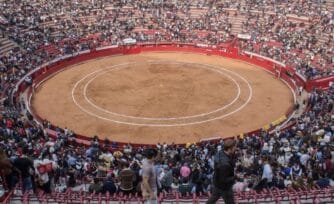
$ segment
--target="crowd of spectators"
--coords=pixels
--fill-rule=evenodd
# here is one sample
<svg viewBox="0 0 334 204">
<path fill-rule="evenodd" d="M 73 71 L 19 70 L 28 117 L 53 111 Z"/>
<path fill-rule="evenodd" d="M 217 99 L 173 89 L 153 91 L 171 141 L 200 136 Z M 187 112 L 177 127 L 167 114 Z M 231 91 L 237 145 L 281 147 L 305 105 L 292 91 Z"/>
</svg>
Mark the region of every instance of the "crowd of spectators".
<svg viewBox="0 0 334 204">
<path fill-rule="evenodd" d="M 4 35 L 19 44 L 20 48 L 12 50 L 0 58 L 1 90 L 6 90 L 5 96 L 9 96 L 15 82 L 37 66 L 60 56 L 105 45 L 122 44 L 124 38 L 132 38 L 139 42 L 172 41 L 188 43 L 203 43 L 215 45 L 235 41 L 236 33 L 232 33 L 234 18 L 243 17 L 240 33 L 250 35 L 250 40 L 239 39 L 236 44 L 242 49 L 258 53 L 291 65 L 308 79 L 333 74 L 333 11 L 328 11 L 324 3 L 313 1 L 270 1 L 250 0 L 245 3 L 237 1 L 226 1 L 222 3 L 214 0 L 180 1 L 149 1 L 139 0 L 103 1 L 99 0 L 81 1 L 50 1 L 5 0 L 0 2 L 0 15 L 7 20 L 0 27 Z M 106 141 L 101 145 L 95 137 L 89 147 L 76 143 L 74 132 L 66 129 L 63 132 L 57 129 L 57 139 L 50 138 L 46 131 L 49 123 L 39 126 L 34 123 L 30 115 L 22 115 L 24 104 L 12 104 L 8 97 L 3 101 L 4 107 L 0 122 L 0 167 L 7 188 L 12 189 L 18 182 L 22 183 L 23 191 L 39 188 L 48 193 L 54 190 L 59 191 L 89 183 L 88 191 L 113 193 L 119 191 L 126 193 L 140 191 L 142 161 L 145 156 L 143 148 L 134 148 L 129 144 L 119 149 L 116 142 Z M 264 131 L 256 135 L 238 137 L 238 151 L 235 158 L 237 162 L 236 169 L 238 181 L 235 185 L 235 190 L 296 187 L 312 186 L 317 185 L 321 187 L 333 185 L 334 155 L 333 137 L 334 131 L 334 84 L 326 91 L 316 89 L 309 94 L 309 110 L 295 120 L 295 125 L 285 130 L 277 131 L 273 134 Z M 157 144 L 158 156 L 156 160 L 156 170 L 158 177 L 158 186 L 160 191 L 197 192 L 206 192 L 211 189 L 213 169 L 213 156 L 224 146 L 223 141 L 216 142 L 205 142 L 198 144 L 177 145 Z M 321 42 L 320 38 L 326 34 L 327 41 Z M 288 15 L 295 15 L 299 18 L 291 20 Z M 309 19 L 301 22 L 300 17 Z"/>
<path fill-rule="evenodd" d="M 243 49 L 258 53 L 284 63 L 293 67 L 308 79 L 310 79 L 321 76 L 325 76 L 333 74 L 333 47 L 334 17 L 333 12 L 323 8 L 323 5 L 312 1 L 303 1 L 305 4 L 295 4 L 290 7 L 288 6 L 284 9 L 277 9 L 273 12 L 268 12 L 268 16 L 263 13 L 253 13 L 248 11 L 247 16 L 247 21 L 243 22 L 242 27 L 242 32 L 247 33 L 251 35 L 251 40 L 241 44 Z M 290 10 L 295 11 L 297 16 L 293 16 Z"/>
<path fill-rule="evenodd" d="M 5 0 L 0 3 L 1 15 L 7 21 L 0 26 L 5 35 L 19 44 L 22 49 L 15 53 L 12 52 L 0 59 L 7 69 L 14 67 L 23 72 L 27 69 L 31 69 L 58 56 L 106 45 L 122 44 L 124 38 L 132 38 L 139 42 L 174 41 L 188 43 L 202 43 L 214 45 L 229 42 L 236 38 L 238 33 L 250 35 L 249 40 L 240 40 L 240 48 L 273 58 L 292 66 L 308 79 L 333 74 L 333 41 L 334 15 L 325 2 L 314 1 L 264 1 L 254 0 L 245 2 L 231 1 L 220 2 L 212 0 L 208 1 L 134 1 L 130 0 L 116 1 L 109 1 L 93 0 L 77 2 L 78 1 L 21 1 Z M 240 30 L 233 30 L 237 23 L 242 23 Z M 238 17 L 241 22 L 235 22 Z"/>
<path fill-rule="evenodd" d="M 48 123 L 44 123 L 44 126 L 37 126 L 30 117 L 21 116 L 19 112 L 11 111 L 2 116 L 0 130 L 1 134 L 0 141 L 1 146 L 0 157 L 1 170 L 7 183 L 7 188 L 12 188 L 18 181 L 22 181 L 23 191 L 39 188 L 48 193 L 53 190 L 62 191 L 68 188 L 84 187 L 88 183 L 92 183 L 84 189 L 91 192 L 107 192 L 114 193 L 119 191 L 125 193 L 140 192 L 141 170 L 145 147 L 134 148 L 129 144 L 119 148 L 116 142 L 106 141 L 100 144 L 96 138 L 92 139 L 89 147 L 76 143 L 74 133 L 66 128 L 64 132 L 57 130 L 57 138 L 50 138 L 44 129 L 48 127 Z M 324 187 L 333 186 L 334 172 L 334 147 L 333 143 L 334 125 L 334 84 L 326 91 L 316 89 L 309 94 L 309 110 L 294 120 L 296 124 L 285 130 L 276 131 L 273 135 L 264 130 L 259 134 L 240 137 L 237 138 L 236 171 L 238 181 L 235 185 L 235 190 L 260 189 L 275 187 L 282 189 L 290 187 L 299 188 L 317 186 Z M 159 151 L 155 166 L 158 179 L 158 186 L 160 191 L 178 191 L 183 194 L 195 192 L 200 193 L 208 192 L 212 186 L 213 162 L 214 155 L 223 148 L 224 140 L 216 142 L 203 142 L 198 144 L 176 145 L 158 144 L 154 147 Z"/>
</svg>

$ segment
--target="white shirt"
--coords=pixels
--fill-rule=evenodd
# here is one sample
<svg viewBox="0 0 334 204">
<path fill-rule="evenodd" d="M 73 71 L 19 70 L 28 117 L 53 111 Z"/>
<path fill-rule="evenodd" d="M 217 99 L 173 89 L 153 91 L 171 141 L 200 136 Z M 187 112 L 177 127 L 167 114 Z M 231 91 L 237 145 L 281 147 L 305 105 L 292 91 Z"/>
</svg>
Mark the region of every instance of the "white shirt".
<svg viewBox="0 0 334 204">
<path fill-rule="evenodd" d="M 291 180 L 285 179 L 284 182 L 285 187 L 288 187 L 292 185 L 292 181 Z"/>
<path fill-rule="evenodd" d="M 266 178 L 267 180 L 267 182 L 272 182 L 273 174 L 272 169 L 270 165 L 271 164 L 264 164 L 263 170 L 262 179 Z"/>
<path fill-rule="evenodd" d="M 310 158 L 311 157 L 307 154 L 302 154 L 300 158 L 300 163 L 304 166 L 306 167 L 307 163 L 307 162 Z"/>
</svg>

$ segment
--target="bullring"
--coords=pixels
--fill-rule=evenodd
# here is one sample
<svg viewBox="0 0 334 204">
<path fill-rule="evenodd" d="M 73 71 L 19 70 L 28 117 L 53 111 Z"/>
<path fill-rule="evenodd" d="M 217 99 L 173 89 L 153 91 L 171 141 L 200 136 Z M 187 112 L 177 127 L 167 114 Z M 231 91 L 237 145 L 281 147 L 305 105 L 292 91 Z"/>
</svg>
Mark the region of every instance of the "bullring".
<svg viewBox="0 0 334 204">
<path fill-rule="evenodd" d="M 186 143 L 190 141 L 195 142 L 215 137 L 229 137 L 259 129 L 283 116 L 290 114 L 294 103 L 293 93 L 287 86 L 274 77 L 272 73 L 268 73 L 250 65 L 215 56 L 202 55 L 187 53 L 144 52 L 140 54 L 111 57 L 83 62 L 77 68 L 74 64 L 69 70 L 58 74 L 38 85 L 32 99 L 32 107 L 41 118 L 51 121 L 55 125 L 72 129 L 78 134 L 89 136 L 98 135 L 101 139 L 105 138 L 121 142 L 143 143 Z M 181 98 L 188 94 L 188 98 Z M 277 80 L 276 84 L 273 80 Z"/>
<path fill-rule="evenodd" d="M 235 175 L 229 185 L 229 197 L 239 203 L 333 203 L 334 128 L 333 23 L 334 0 L 284 1 L 202 1 L 88 0 L 78 1 L 2 0 L 0 4 L 0 92 L 1 96 L 0 145 L 0 203 L 85 203 L 142 202 L 147 199 L 146 191 L 141 191 L 141 181 L 146 179 L 147 162 L 144 157 L 159 156 L 154 160 L 157 177 L 157 203 L 204 203 L 217 189 L 217 174 L 222 173 L 215 163 L 226 150 L 232 154 L 235 150 L 235 167 L 228 172 Z M 131 181 L 126 179 L 128 173 L 134 175 Z M 289 96 L 286 101 L 283 95 Z"/>
</svg>

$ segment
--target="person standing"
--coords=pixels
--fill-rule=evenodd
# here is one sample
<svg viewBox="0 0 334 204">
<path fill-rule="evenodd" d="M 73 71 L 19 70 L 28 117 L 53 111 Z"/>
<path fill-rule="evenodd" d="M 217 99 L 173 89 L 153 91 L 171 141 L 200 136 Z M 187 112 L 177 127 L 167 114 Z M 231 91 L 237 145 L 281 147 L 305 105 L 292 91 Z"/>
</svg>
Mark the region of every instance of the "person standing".
<svg viewBox="0 0 334 204">
<path fill-rule="evenodd" d="M 235 177 L 234 172 L 235 162 L 233 158 L 235 153 L 236 147 L 236 141 L 232 139 L 229 139 L 224 142 L 224 146 L 223 150 L 218 151 L 214 158 L 214 166 L 213 185 L 213 189 L 211 195 L 206 203 L 209 204 L 214 204 L 221 196 L 223 199 L 225 204 L 234 204 L 233 186 L 235 182 Z"/>
<path fill-rule="evenodd" d="M 34 182 L 32 178 L 34 170 L 34 168 L 32 160 L 26 155 L 27 149 L 24 149 L 21 157 L 15 159 L 13 165 L 21 172 L 22 186 L 22 192 L 24 193 L 27 191 L 33 190 L 34 186 Z"/>
<path fill-rule="evenodd" d="M 272 185 L 273 178 L 274 174 L 273 176 L 273 171 L 269 161 L 269 158 L 268 157 L 264 157 L 263 160 L 263 168 L 262 179 L 265 185 L 265 187 L 271 187 Z"/>
<path fill-rule="evenodd" d="M 142 182 L 141 186 L 142 194 L 144 201 L 144 203 L 151 204 L 157 204 L 157 177 L 154 165 L 154 160 L 157 155 L 157 150 L 152 148 L 146 150 L 146 159 L 143 160 L 142 165 Z"/>
</svg>

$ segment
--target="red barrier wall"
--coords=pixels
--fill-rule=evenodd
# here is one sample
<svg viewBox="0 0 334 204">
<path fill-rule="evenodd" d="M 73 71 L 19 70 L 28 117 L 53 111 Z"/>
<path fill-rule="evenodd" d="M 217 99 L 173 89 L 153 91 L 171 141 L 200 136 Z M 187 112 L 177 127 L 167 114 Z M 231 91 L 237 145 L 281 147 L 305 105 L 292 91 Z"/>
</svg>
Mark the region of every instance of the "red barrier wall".
<svg viewBox="0 0 334 204">
<path fill-rule="evenodd" d="M 163 44 L 140 44 L 132 46 L 128 46 L 104 49 L 100 50 L 92 50 L 88 53 L 83 54 L 75 56 L 62 60 L 50 65 L 43 68 L 35 72 L 31 75 L 33 79 L 34 85 L 33 89 L 39 83 L 51 75 L 67 67 L 84 61 L 101 57 L 122 54 L 136 54 L 141 52 L 150 51 L 164 51 L 191 52 L 204 54 L 211 55 L 216 55 L 244 61 L 252 64 L 257 65 L 271 72 L 274 72 L 274 62 L 268 61 L 262 58 L 256 57 L 252 57 L 248 55 L 239 53 L 238 49 L 234 48 L 224 48 L 200 47 L 196 47 L 196 45 L 186 44 L 182 44 L 167 43 Z M 284 72 L 281 73 L 281 78 L 285 81 L 294 89 L 300 84 L 304 86 L 303 81 L 299 81 L 298 76 L 296 75 L 289 76 Z M 84 136 L 77 135 L 77 137 L 81 143 L 88 144 L 88 142 L 91 138 Z M 18 94 L 27 88 L 25 83 L 22 83 L 19 85 Z M 42 121 L 42 119 L 32 111 L 33 116 L 39 121 Z M 49 134 L 54 137 L 56 137 L 54 130 L 48 130 Z M 260 132 L 262 129 L 258 129 L 246 134 L 251 134 Z M 292 112 L 292 108 L 287 112 L 286 117 L 288 117 Z M 121 142 L 119 145 L 123 145 Z M 285 70 L 284 66 L 282 69 Z"/>
<path fill-rule="evenodd" d="M 327 89 L 329 87 L 329 83 L 331 82 L 334 83 L 334 76 L 331 76 L 327 77 L 319 79 L 311 80 L 307 82 L 306 86 L 306 90 L 310 91 L 314 88 L 320 88 Z"/>
</svg>

